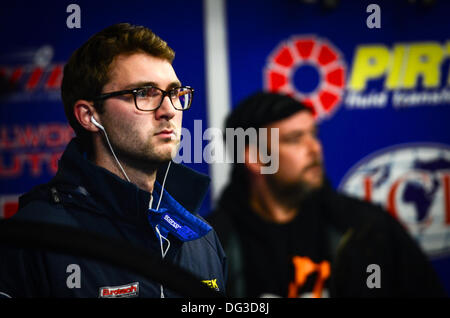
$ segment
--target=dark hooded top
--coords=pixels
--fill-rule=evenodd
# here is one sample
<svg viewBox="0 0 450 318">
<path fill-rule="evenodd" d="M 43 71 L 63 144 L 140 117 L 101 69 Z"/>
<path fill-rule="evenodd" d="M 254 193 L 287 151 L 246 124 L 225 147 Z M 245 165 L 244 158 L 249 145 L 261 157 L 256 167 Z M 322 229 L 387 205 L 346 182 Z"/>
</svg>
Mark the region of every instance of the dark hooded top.
<svg viewBox="0 0 450 318">
<path fill-rule="evenodd" d="M 232 297 L 345 297 L 444 297 L 446 293 L 438 277 L 423 251 L 400 223 L 387 212 L 377 205 L 338 193 L 326 182 L 323 188 L 313 193 L 303 200 L 294 219 L 287 224 L 276 224 L 263 219 L 250 208 L 246 183 L 234 178 L 226 188 L 219 199 L 215 211 L 208 216 L 208 220 L 215 228 L 226 252 L 229 267 L 227 289 L 227 294 Z"/>
</svg>

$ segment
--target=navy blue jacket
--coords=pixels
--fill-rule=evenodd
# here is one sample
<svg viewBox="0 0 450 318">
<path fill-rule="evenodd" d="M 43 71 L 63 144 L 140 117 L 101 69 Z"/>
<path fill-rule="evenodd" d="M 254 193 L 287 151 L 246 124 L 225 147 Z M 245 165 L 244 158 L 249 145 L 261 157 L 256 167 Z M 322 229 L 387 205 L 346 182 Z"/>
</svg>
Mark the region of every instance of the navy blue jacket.
<svg viewBox="0 0 450 318">
<path fill-rule="evenodd" d="M 66 225 L 100 234 L 104 236 L 127 241 L 137 247 L 145 249 L 157 257 L 162 257 L 160 240 L 148 220 L 148 210 L 151 194 L 90 162 L 75 137 L 67 147 L 60 161 L 57 174 L 48 184 L 40 185 L 19 199 L 19 210 L 14 217 L 19 220 L 35 221 Z M 0 295 L 15 297 L 89 297 L 118 296 L 161 297 L 161 285 L 124 269 L 90 259 L 62 253 L 33 249 L 24 249 L 0 247 Z M 225 288 L 226 258 L 215 231 L 212 230 L 200 238 L 185 242 L 169 234 L 170 247 L 164 259 L 192 273 L 212 288 L 224 292 Z M 193 213 L 200 222 L 205 222 L 196 212 L 199 208 L 209 186 L 209 178 L 181 165 L 172 163 L 168 175 L 160 208 L 169 209 L 185 209 Z M 159 170 L 153 196 L 159 197 L 161 174 L 167 169 L 163 168 Z M 163 287 L 163 297 L 178 297 L 176 293 Z"/>
</svg>

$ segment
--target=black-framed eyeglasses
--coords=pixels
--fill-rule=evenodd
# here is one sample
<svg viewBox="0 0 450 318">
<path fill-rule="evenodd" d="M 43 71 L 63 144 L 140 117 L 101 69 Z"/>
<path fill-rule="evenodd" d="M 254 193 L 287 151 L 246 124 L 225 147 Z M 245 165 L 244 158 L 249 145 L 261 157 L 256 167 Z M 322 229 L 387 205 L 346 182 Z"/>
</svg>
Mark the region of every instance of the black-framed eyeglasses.
<svg viewBox="0 0 450 318">
<path fill-rule="evenodd" d="M 132 94 L 134 98 L 136 109 L 143 111 L 154 111 L 160 107 L 165 96 L 168 96 L 174 108 L 177 110 L 183 111 L 189 109 L 192 103 L 194 89 L 189 86 L 177 87 L 166 91 L 154 86 L 144 86 L 144 87 L 132 89 L 118 91 L 102 94 L 92 100 L 99 101 L 109 98 L 128 94 Z"/>
</svg>

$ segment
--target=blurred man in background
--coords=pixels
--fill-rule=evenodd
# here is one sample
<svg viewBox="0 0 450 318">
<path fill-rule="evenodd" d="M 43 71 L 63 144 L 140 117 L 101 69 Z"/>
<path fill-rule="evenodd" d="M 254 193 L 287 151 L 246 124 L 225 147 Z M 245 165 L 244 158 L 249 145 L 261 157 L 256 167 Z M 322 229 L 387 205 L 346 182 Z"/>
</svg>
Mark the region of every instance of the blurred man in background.
<svg viewBox="0 0 450 318">
<path fill-rule="evenodd" d="M 311 109 L 289 97 L 270 93 L 257 93 L 242 101 L 226 119 L 226 128 L 260 129 L 265 127 L 269 136 L 272 128 L 277 128 L 279 135 L 278 148 L 268 142 L 267 147 L 272 157 L 278 157 L 279 170 L 272 174 L 261 174 L 261 167 L 268 164 L 260 160 L 249 160 L 251 147 L 259 147 L 250 141 L 246 143 L 243 164 L 234 163 L 231 179 L 221 196 L 214 212 L 210 215 L 209 220 L 215 228 L 224 247 L 229 263 L 228 295 L 235 297 L 344 297 L 445 296 L 444 290 L 426 257 L 415 242 L 396 220 L 380 207 L 335 192 L 328 183 L 325 177 L 322 148 L 318 136 L 318 129 Z M 267 141 L 259 138 L 258 143 Z"/>
</svg>

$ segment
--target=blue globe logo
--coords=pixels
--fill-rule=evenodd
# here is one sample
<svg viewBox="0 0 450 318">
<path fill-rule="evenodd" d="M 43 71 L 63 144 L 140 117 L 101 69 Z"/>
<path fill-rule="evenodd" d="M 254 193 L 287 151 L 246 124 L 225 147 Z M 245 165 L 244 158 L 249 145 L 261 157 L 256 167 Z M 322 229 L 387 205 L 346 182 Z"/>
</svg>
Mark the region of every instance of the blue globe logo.
<svg viewBox="0 0 450 318">
<path fill-rule="evenodd" d="M 387 148 L 370 155 L 360 161 L 351 168 L 344 178 L 339 186 L 339 190 L 356 197 L 381 205 L 394 217 L 408 229 L 410 234 L 417 239 L 424 250 L 430 254 L 441 253 L 450 253 L 450 147 L 446 145 L 434 144 L 406 144 Z"/>
</svg>

